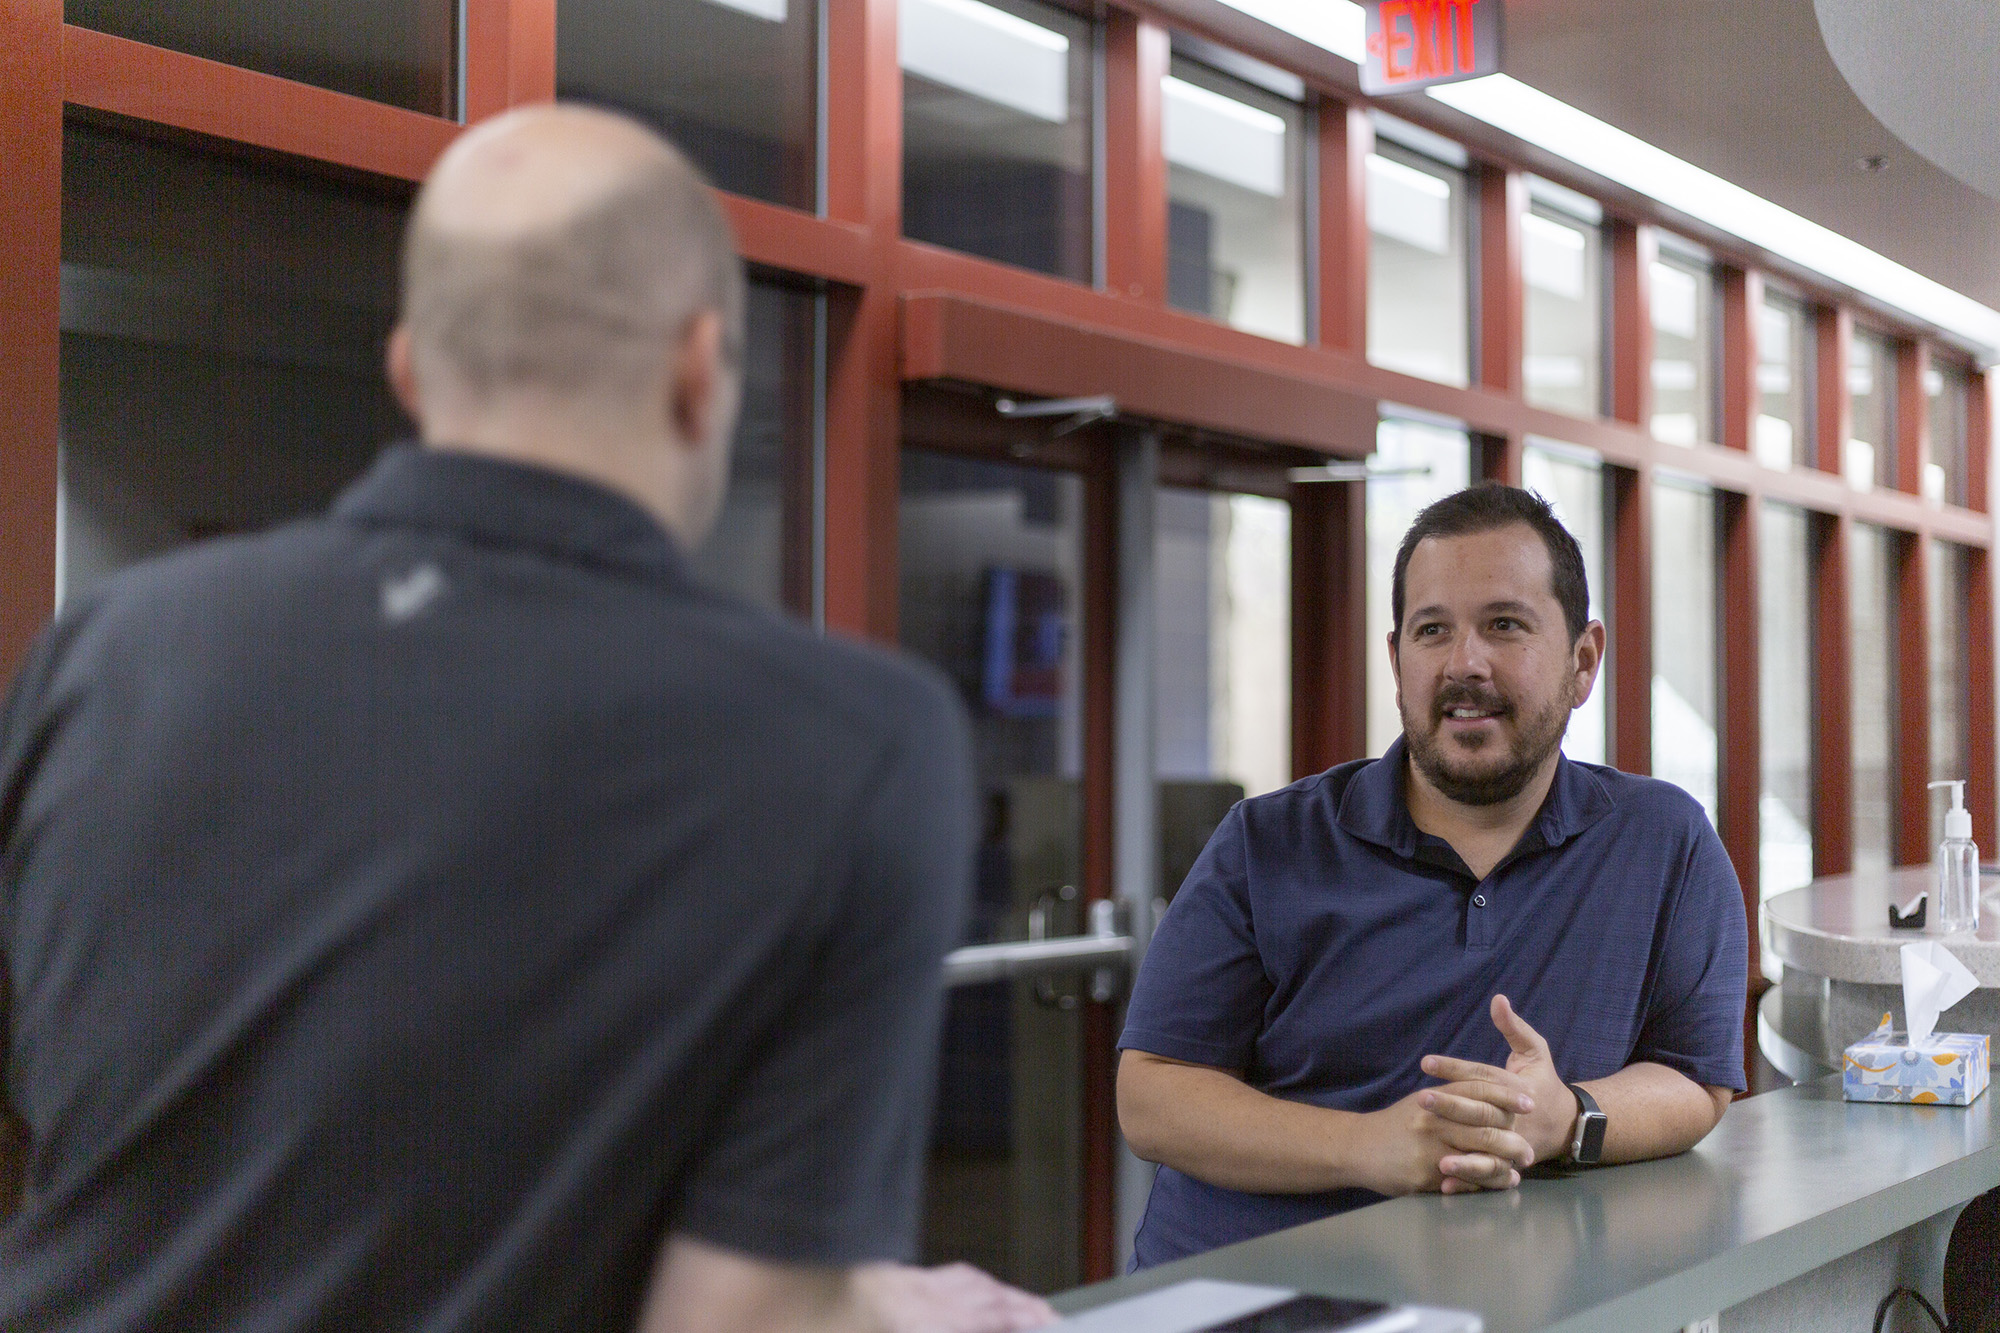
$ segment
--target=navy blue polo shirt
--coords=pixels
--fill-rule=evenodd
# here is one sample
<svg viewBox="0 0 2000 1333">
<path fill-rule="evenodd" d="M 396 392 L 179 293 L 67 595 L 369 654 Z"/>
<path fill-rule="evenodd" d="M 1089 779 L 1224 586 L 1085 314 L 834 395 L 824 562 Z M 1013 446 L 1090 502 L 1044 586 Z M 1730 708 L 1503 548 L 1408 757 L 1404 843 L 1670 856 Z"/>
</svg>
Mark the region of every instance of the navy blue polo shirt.
<svg viewBox="0 0 2000 1333">
<path fill-rule="evenodd" d="M 1248 1084 L 1274 1096 L 1347 1111 L 1376 1111 L 1435 1081 L 1420 1072 L 1420 1057 L 1433 1052 L 1501 1066 L 1510 1050 L 1489 1017 L 1490 997 L 1499 992 L 1549 1041 L 1558 1070 L 1569 1082 L 1601 1078 L 1637 1061 L 1660 1063 L 1704 1084 L 1740 1089 L 1747 941 L 1740 885 L 1701 806 L 1675 785 L 1561 758 L 1548 797 L 1518 846 L 1480 881 L 1445 841 L 1417 830 L 1404 800 L 1404 743 L 1399 739 L 1379 761 L 1356 761 L 1235 806 L 1217 829 L 1157 929 L 1136 984 L 1119 1047 L 1241 1072 Z M 1218 1187 L 1162 1166 L 1135 1244 L 1138 1268 L 1322 1218 L 1381 1198 L 1368 1190 L 1261 1196 Z"/>
</svg>

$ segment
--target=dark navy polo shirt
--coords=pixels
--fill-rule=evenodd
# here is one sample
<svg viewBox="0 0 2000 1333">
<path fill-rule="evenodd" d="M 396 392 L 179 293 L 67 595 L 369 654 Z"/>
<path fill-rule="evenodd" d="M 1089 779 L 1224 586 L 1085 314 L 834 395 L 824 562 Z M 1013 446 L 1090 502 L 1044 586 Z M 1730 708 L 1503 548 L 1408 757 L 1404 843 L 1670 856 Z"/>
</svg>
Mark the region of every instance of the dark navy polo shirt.
<svg viewBox="0 0 2000 1333">
<path fill-rule="evenodd" d="M 1445 841 L 1418 831 L 1404 802 L 1404 743 L 1399 739 L 1380 760 L 1351 763 L 1235 806 L 1219 826 L 1158 927 L 1135 986 L 1120 1047 L 1241 1072 L 1250 1085 L 1277 1097 L 1353 1112 L 1376 1111 L 1433 1082 L 1418 1068 L 1430 1052 L 1501 1065 L 1510 1051 L 1489 1017 L 1490 997 L 1501 992 L 1547 1040 L 1567 1081 L 1599 1079 L 1637 1061 L 1660 1063 L 1704 1084 L 1740 1089 L 1747 939 L 1740 885 L 1700 806 L 1675 785 L 1561 758 L 1547 800 L 1517 847 L 1480 881 Z M 1134 1247 L 1139 1268 L 1317 1219 L 1380 1199 L 1361 1188 L 1302 1195 L 1253 1195 L 1219 1187 L 1162 1166 Z"/>
</svg>

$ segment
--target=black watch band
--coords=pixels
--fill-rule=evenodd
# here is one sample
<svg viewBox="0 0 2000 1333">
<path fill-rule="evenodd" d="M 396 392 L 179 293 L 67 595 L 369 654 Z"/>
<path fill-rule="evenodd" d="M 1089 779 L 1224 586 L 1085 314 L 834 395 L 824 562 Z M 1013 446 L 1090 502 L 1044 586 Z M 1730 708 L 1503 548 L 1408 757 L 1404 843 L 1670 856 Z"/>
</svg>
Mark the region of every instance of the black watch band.
<svg viewBox="0 0 2000 1333">
<path fill-rule="evenodd" d="M 1567 1085 L 1578 1102 L 1578 1115 L 1568 1150 L 1568 1160 L 1581 1165 L 1594 1165 L 1601 1161 L 1607 1121 L 1606 1116 L 1590 1093 L 1580 1085 Z"/>
</svg>

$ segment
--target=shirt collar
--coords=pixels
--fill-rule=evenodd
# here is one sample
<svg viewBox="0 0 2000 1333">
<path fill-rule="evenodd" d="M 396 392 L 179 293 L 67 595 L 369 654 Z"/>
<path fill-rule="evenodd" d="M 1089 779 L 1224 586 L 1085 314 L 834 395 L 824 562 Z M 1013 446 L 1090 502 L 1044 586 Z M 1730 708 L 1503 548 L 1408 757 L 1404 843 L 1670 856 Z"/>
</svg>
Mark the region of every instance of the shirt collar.
<svg viewBox="0 0 2000 1333">
<path fill-rule="evenodd" d="M 1405 793 L 1405 739 L 1399 736 L 1380 759 L 1363 767 L 1346 786 L 1336 819 L 1341 829 L 1408 859 L 1416 859 L 1422 835 L 1409 814 Z M 1604 785 L 1587 765 L 1576 764 L 1560 753 L 1548 795 L 1516 850 L 1520 852 L 1560 846 L 1609 814 L 1614 806 Z"/>
<path fill-rule="evenodd" d="M 455 450 L 401 445 L 384 452 L 368 472 L 346 489 L 332 506 L 331 517 L 345 522 L 435 529 L 488 545 L 536 550 L 563 560 L 624 567 L 675 578 L 683 574 L 683 559 L 669 533 L 637 504 L 597 483 L 557 470 Z"/>
</svg>

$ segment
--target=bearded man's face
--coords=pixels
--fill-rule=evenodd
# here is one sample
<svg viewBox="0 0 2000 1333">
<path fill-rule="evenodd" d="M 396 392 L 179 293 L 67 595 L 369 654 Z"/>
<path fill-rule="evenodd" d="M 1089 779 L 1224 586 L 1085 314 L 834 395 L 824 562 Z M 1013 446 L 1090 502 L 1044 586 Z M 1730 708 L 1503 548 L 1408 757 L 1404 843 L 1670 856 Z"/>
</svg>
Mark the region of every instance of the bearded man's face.
<svg viewBox="0 0 2000 1333">
<path fill-rule="evenodd" d="M 1411 761 L 1434 788 L 1451 800 L 1470 805 L 1492 805 L 1518 795 L 1559 748 L 1571 711 L 1587 698 L 1598 666 L 1589 634 L 1573 640 L 1553 589 L 1551 560 L 1540 536 L 1524 523 L 1488 531 L 1419 541 L 1405 570 L 1405 618 L 1390 644 L 1406 744 Z"/>
</svg>

